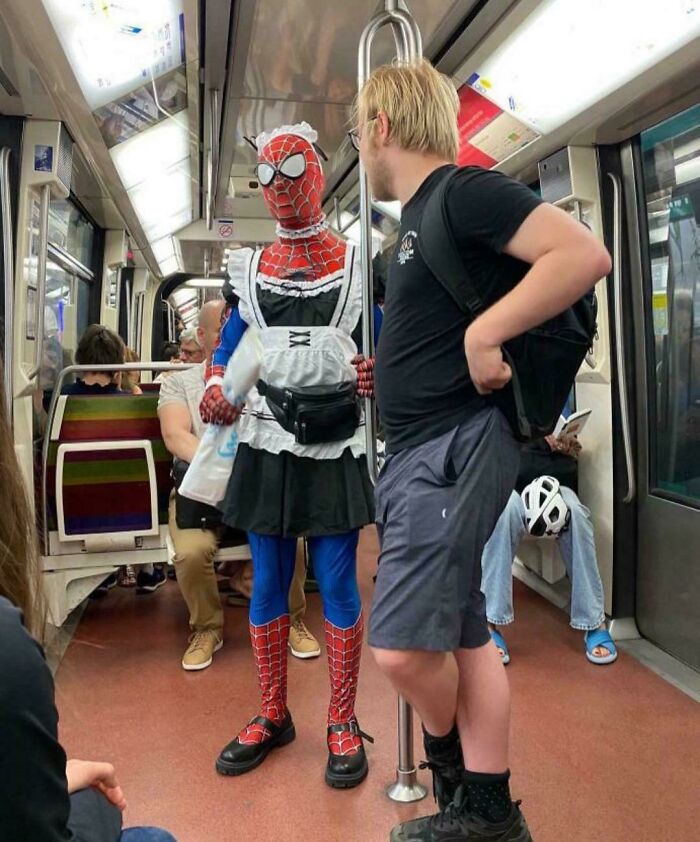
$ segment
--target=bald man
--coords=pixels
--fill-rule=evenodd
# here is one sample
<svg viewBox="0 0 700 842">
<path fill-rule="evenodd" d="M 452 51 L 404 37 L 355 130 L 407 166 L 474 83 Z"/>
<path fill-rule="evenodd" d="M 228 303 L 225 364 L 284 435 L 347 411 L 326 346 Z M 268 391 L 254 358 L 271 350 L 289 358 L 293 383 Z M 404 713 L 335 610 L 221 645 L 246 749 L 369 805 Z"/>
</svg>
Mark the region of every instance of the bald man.
<svg viewBox="0 0 700 842">
<path fill-rule="evenodd" d="M 200 671 L 211 665 L 214 655 L 223 645 L 224 617 L 214 565 L 214 558 L 218 548 L 219 535 L 214 530 L 198 528 L 179 528 L 176 519 L 176 494 L 172 493 L 169 509 L 169 528 L 175 551 L 174 562 L 179 586 L 190 613 L 190 635 L 187 648 L 182 659 L 182 668 L 188 671 Z M 199 410 L 205 387 L 205 368 L 210 362 L 218 341 L 225 301 L 221 300 L 205 302 L 199 313 L 197 340 L 205 355 L 204 362 L 192 368 L 174 374 L 162 382 L 158 406 L 161 431 L 166 447 L 176 460 L 191 463 L 204 429 Z M 303 564 L 298 564 L 290 591 L 290 612 L 301 626 L 305 610 L 304 585 L 305 569 Z M 320 654 L 320 648 L 315 640 L 314 655 Z"/>
</svg>

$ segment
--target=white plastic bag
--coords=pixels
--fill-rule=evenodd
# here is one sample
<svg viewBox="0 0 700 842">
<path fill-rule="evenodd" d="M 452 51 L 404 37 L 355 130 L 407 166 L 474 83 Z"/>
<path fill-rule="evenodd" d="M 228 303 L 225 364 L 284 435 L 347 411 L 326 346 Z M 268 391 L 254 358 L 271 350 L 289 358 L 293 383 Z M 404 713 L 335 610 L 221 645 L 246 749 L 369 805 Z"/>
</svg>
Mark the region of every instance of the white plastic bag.
<svg viewBox="0 0 700 842">
<path fill-rule="evenodd" d="M 230 426 L 207 425 L 195 455 L 178 490 L 181 495 L 199 502 L 214 506 L 221 502 L 224 498 L 238 446 L 237 422 Z M 234 405 L 242 406 L 249 391 L 258 379 L 262 361 L 262 344 L 257 330 L 249 327 L 228 363 L 224 378 L 223 392 L 227 400 Z"/>
</svg>

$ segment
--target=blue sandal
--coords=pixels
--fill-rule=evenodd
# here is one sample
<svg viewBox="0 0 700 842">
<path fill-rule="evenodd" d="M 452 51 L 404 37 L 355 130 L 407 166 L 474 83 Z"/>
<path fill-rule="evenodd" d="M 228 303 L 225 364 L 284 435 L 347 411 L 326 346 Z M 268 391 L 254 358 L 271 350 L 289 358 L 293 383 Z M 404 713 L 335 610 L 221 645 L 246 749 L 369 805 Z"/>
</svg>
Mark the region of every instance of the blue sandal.
<svg viewBox="0 0 700 842">
<path fill-rule="evenodd" d="M 491 628 L 490 632 L 491 638 L 497 648 L 501 649 L 503 651 L 502 662 L 505 667 L 510 661 L 510 656 L 508 647 L 504 638 L 497 630 Z"/>
<path fill-rule="evenodd" d="M 607 629 L 598 629 L 586 632 L 584 639 L 586 650 L 586 657 L 592 663 L 600 665 L 610 664 L 617 660 L 618 654 L 616 646 Z M 604 647 L 610 654 L 606 656 L 597 656 L 593 654 L 594 649 L 598 647 Z"/>
</svg>

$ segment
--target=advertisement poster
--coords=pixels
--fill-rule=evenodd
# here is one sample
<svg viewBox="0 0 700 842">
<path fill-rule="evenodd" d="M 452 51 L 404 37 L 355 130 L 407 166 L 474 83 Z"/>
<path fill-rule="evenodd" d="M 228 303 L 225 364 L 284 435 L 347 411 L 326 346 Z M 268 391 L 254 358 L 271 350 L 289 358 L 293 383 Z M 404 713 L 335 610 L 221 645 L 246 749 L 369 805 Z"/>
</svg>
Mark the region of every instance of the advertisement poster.
<svg viewBox="0 0 700 842">
<path fill-rule="evenodd" d="M 459 166 L 475 165 L 487 168 L 492 168 L 539 137 L 539 134 L 503 110 L 482 94 L 472 88 L 469 82 L 459 90 L 460 108 L 458 123 L 460 135 L 460 149 L 457 161 Z"/>
</svg>

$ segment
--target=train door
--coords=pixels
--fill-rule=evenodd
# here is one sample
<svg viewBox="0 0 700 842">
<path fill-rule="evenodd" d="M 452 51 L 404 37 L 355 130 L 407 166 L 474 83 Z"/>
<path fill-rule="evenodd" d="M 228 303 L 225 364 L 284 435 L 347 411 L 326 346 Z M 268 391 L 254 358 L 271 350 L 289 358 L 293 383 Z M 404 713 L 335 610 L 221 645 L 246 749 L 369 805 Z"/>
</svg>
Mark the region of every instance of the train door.
<svg viewBox="0 0 700 842">
<path fill-rule="evenodd" d="M 700 601 L 700 345 L 700 105 L 646 131 L 622 148 L 622 167 L 633 297 L 632 327 L 634 331 L 637 441 L 636 449 L 638 548 L 636 584 L 636 619 L 641 634 L 677 658 L 700 670 L 700 650 L 697 620 Z"/>
</svg>

